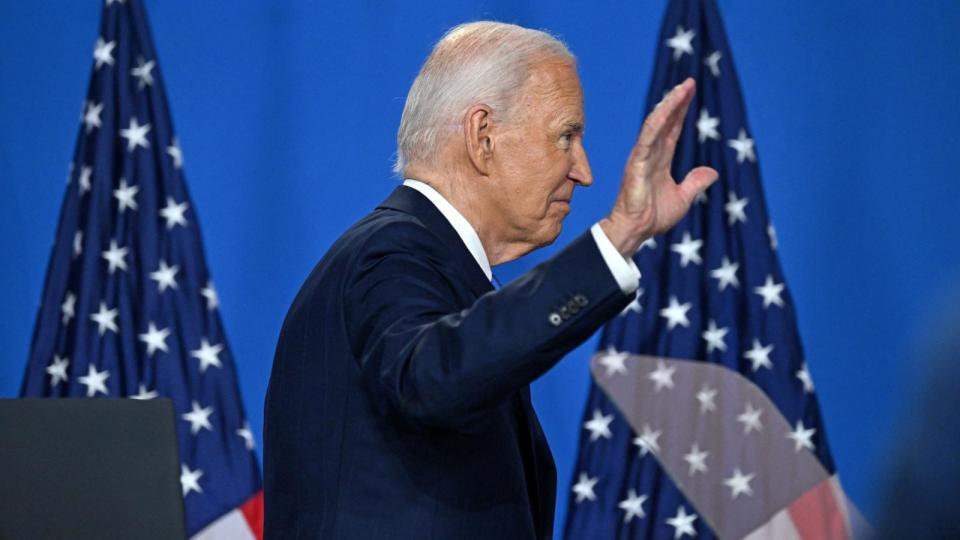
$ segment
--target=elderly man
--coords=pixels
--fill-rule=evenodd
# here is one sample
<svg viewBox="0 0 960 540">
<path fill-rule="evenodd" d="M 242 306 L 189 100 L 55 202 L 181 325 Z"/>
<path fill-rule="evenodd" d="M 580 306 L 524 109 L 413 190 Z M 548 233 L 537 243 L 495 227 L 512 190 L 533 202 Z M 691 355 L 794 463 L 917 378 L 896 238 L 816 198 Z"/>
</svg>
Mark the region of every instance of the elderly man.
<svg viewBox="0 0 960 540">
<path fill-rule="evenodd" d="M 551 538 L 557 473 L 529 397 L 529 384 L 633 300 L 640 276 L 630 257 L 645 239 L 669 229 L 684 215 L 694 197 L 717 178 L 715 170 L 693 169 L 679 185 L 670 175 L 670 162 L 695 87 L 690 79 L 672 90 L 646 120 L 626 166 L 620 192 L 610 214 L 549 260 L 501 288 L 490 269 L 556 240 L 576 187 L 594 182 L 582 143 L 584 120 L 583 99 L 573 57 L 562 43 L 547 34 L 507 24 L 480 21 L 452 28 L 436 45 L 409 91 L 399 130 L 396 171 L 406 180 L 378 208 L 343 233 L 310 275 L 290 308 L 279 339 L 266 402 L 265 427 L 266 538 L 503 538 Z"/>
</svg>

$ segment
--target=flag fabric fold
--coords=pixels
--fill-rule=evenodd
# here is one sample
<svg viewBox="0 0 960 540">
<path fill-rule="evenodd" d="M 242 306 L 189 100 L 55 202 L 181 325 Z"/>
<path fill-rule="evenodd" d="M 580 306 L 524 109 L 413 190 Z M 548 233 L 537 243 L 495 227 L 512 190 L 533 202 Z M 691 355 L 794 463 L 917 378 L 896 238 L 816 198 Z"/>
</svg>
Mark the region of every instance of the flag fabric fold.
<svg viewBox="0 0 960 540">
<path fill-rule="evenodd" d="M 258 538 L 262 536 L 262 490 L 253 437 L 240 397 L 236 370 L 219 313 L 219 299 L 205 262 L 197 214 L 185 184 L 181 151 L 171 120 L 163 83 L 144 8 L 140 0 L 106 0 L 94 49 L 92 72 L 40 306 L 21 392 L 22 396 L 150 399 L 161 397 L 172 398 L 176 410 L 182 485 L 189 536 L 203 531 L 203 538 Z"/>
</svg>

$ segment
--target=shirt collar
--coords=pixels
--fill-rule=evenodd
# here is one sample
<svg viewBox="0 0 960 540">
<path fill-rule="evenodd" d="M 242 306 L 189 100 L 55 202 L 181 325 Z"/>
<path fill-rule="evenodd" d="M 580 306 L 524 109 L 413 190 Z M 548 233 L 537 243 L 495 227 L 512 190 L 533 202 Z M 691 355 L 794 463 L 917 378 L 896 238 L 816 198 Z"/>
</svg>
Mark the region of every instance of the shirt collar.
<svg viewBox="0 0 960 540">
<path fill-rule="evenodd" d="M 409 178 L 404 180 L 403 185 L 416 190 L 426 197 L 436 207 L 452 226 L 483 271 L 488 280 L 492 280 L 492 270 L 484 249 L 477 232 L 462 214 L 434 188 L 423 182 Z"/>
</svg>

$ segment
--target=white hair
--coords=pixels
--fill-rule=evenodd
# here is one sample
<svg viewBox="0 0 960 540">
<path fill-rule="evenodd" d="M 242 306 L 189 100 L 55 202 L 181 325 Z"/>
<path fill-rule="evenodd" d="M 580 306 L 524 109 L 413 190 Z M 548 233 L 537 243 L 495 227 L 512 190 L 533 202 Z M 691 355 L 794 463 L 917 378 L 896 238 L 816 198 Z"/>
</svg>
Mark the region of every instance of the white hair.
<svg viewBox="0 0 960 540">
<path fill-rule="evenodd" d="M 547 33 L 511 24 L 487 21 L 460 24 L 449 30 L 436 44 L 409 90 L 397 135 L 397 158 L 393 170 L 400 176 L 411 162 L 434 163 L 444 135 L 459 127 L 468 108 L 479 103 L 489 106 L 498 120 L 509 121 L 514 103 L 534 64 L 551 57 L 575 63 L 575 59 L 562 41 Z"/>
</svg>

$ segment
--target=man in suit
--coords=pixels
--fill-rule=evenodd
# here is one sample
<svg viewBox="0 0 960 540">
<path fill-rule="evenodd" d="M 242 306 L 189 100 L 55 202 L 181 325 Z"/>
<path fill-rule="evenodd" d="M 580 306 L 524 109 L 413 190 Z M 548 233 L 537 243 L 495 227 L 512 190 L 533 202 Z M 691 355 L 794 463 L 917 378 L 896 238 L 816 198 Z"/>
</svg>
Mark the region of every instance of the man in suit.
<svg viewBox="0 0 960 540">
<path fill-rule="evenodd" d="M 697 195 L 716 179 L 716 171 L 698 167 L 679 184 L 670 175 L 671 156 L 694 91 L 692 79 L 678 85 L 648 117 L 626 166 L 621 189 L 612 212 L 552 258 L 502 288 L 493 282 L 491 268 L 555 241 L 576 187 L 593 183 L 581 138 L 584 120 L 582 94 L 573 58 L 562 43 L 545 33 L 506 24 L 479 21 L 454 28 L 438 42 L 409 91 L 398 135 L 397 171 L 406 179 L 379 207 L 342 234 L 311 273 L 293 303 L 282 328 L 266 400 L 265 423 L 265 538 L 551 538 L 557 479 L 552 457 L 530 401 L 529 384 L 633 300 L 640 276 L 630 257 L 644 240 L 675 225 Z"/>
</svg>

